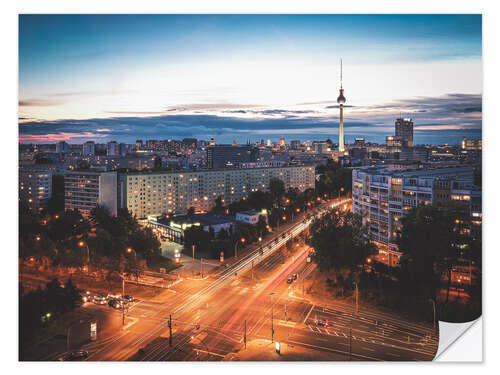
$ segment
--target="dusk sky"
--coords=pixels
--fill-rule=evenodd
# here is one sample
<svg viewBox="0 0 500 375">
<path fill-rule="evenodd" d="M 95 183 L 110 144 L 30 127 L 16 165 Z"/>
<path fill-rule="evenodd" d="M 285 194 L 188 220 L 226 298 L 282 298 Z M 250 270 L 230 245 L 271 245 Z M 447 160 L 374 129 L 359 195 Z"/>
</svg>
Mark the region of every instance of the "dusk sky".
<svg viewBox="0 0 500 375">
<path fill-rule="evenodd" d="M 19 19 L 19 134 L 21 142 L 44 143 L 65 140 L 71 143 L 81 143 L 88 140 L 133 142 L 137 139 L 160 139 L 192 137 L 203 139 L 215 138 L 217 143 L 241 142 L 280 138 L 308 140 L 338 138 L 338 109 L 336 101 L 340 84 L 340 58 L 343 58 L 343 84 L 347 101 L 344 115 L 346 140 L 351 143 L 356 136 L 380 142 L 394 131 L 394 120 L 401 113 L 414 119 L 416 143 L 457 143 L 462 137 L 481 138 L 482 110 L 482 28 L 480 15 L 83 15 L 21 15 Z"/>
</svg>

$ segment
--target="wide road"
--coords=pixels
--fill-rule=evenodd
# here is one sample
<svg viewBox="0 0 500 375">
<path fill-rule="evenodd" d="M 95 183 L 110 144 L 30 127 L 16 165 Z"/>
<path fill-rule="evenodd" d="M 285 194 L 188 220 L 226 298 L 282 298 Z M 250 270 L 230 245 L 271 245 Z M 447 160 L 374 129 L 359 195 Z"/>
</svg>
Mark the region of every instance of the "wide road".
<svg viewBox="0 0 500 375">
<path fill-rule="evenodd" d="M 295 347 L 332 354 L 332 358 L 348 360 L 390 360 L 395 361 L 432 360 L 436 352 L 438 339 L 431 326 L 427 324 L 410 322 L 393 315 L 362 309 L 356 313 L 351 305 L 331 302 L 318 304 L 310 301 L 303 290 L 302 281 L 314 271 L 315 265 L 306 261 L 311 249 L 303 244 L 287 259 L 277 250 L 290 239 L 295 237 L 310 225 L 310 220 L 305 220 L 288 227 L 274 239 L 264 245 L 262 254 L 256 250 L 250 252 L 219 273 L 204 280 L 187 280 L 166 291 L 159 298 L 135 302 L 127 312 L 127 324 L 123 329 L 84 346 L 90 353 L 88 360 L 95 361 L 105 360 L 118 361 L 126 360 L 147 361 L 226 360 L 231 358 L 231 353 L 244 349 L 245 333 L 247 343 L 255 339 L 278 340 Z M 114 320 L 121 319 L 121 313 L 106 306 L 87 305 L 87 309 L 95 309 L 111 315 Z M 327 328 L 317 324 L 318 319 L 329 320 Z M 299 277 L 290 284 L 286 280 L 295 272 Z M 168 323 L 172 316 L 172 345 L 170 345 L 170 331 Z M 347 201 L 339 201 L 332 206 L 344 205 Z"/>
</svg>

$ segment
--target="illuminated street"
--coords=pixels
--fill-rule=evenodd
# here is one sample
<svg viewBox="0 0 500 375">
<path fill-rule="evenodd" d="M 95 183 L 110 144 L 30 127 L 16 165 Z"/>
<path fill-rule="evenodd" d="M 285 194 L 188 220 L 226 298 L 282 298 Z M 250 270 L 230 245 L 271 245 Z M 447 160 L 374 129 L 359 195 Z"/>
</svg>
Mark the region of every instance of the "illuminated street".
<svg viewBox="0 0 500 375">
<path fill-rule="evenodd" d="M 306 262 L 311 248 L 303 244 L 287 259 L 277 249 L 289 238 L 278 235 L 278 242 L 270 241 L 262 256 L 256 250 L 247 254 L 225 270 L 206 279 L 187 278 L 171 288 L 163 290 L 154 298 L 134 302 L 128 309 L 125 328 L 120 328 L 121 311 L 88 303 L 81 308 L 99 315 L 105 314 L 109 321 L 114 321 L 115 331 L 101 334 L 97 342 L 86 344 L 81 348 L 89 351 L 88 361 L 120 361 L 125 360 L 156 361 L 207 360 L 214 361 L 231 360 L 235 352 L 244 351 L 245 324 L 247 344 L 259 339 L 287 343 L 293 359 L 293 348 L 298 347 L 323 353 L 318 360 L 331 353 L 331 359 L 344 360 L 431 360 L 437 349 L 437 338 L 431 325 L 405 321 L 401 318 L 362 308 L 357 314 L 353 314 L 354 306 L 335 302 L 315 304 L 303 290 L 301 283 L 315 271 L 315 264 Z M 296 235 L 307 225 L 307 220 L 283 231 Z M 169 345 L 169 329 L 168 322 L 172 314 L 172 346 Z M 289 284 L 286 280 L 293 274 L 298 274 L 298 278 Z M 328 326 L 320 326 L 315 323 L 319 320 L 328 321 Z M 259 359 L 259 353 L 255 353 L 254 361 Z M 55 353 L 51 360 L 61 354 Z"/>
</svg>

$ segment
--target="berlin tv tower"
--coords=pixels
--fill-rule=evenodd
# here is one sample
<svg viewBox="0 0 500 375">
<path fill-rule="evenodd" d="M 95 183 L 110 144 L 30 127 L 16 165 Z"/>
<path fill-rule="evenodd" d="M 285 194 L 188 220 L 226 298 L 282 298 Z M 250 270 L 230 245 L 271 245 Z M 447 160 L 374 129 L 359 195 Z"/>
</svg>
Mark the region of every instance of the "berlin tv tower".
<svg viewBox="0 0 500 375">
<path fill-rule="evenodd" d="M 337 103 L 339 104 L 340 110 L 339 132 L 339 152 L 344 152 L 345 150 L 344 143 L 344 139 L 343 118 L 343 106 L 346 100 L 343 94 L 344 91 L 342 85 L 342 58 L 340 61 L 341 68 L 340 73 L 340 82 L 341 84 L 339 97 L 337 99 Z"/>
</svg>

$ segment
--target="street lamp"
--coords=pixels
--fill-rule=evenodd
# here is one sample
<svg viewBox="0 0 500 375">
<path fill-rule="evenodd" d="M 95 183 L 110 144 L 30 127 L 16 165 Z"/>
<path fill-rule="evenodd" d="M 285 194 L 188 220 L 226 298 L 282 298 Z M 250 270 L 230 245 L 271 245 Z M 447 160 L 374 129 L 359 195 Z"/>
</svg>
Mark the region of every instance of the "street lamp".
<svg viewBox="0 0 500 375">
<path fill-rule="evenodd" d="M 357 314 L 359 310 L 358 301 L 358 295 L 359 293 L 358 284 L 355 282 L 352 283 L 355 285 L 356 298 L 355 296 L 355 311 Z"/>
<path fill-rule="evenodd" d="M 242 242 L 243 244 L 247 241 L 246 240 L 245 238 L 241 238 L 240 241 L 236 241 L 235 246 L 235 258 L 239 257 L 237 255 L 237 250 L 238 244 L 241 240 L 241 244 Z"/>
<path fill-rule="evenodd" d="M 433 317 L 433 322 L 434 330 L 436 330 L 436 303 L 434 299 L 429 299 L 430 303 L 431 301 L 433 305 L 433 310 L 434 316 L 433 314 L 434 319 Z"/>
<path fill-rule="evenodd" d="M 126 250 L 126 253 L 129 254 L 133 253 L 134 255 L 134 269 L 136 277 L 136 281 L 138 281 L 137 264 L 137 254 L 135 250 L 130 247 L 129 246 Z"/>
<path fill-rule="evenodd" d="M 272 292 L 271 294 L 270 292 L 271 306 L 271 331 L 272 343 L 274 340 L 274 324 L 273 320 L 274 316 L 274 309 L 273 298 L 274 292 Z"/>
<path fill-rule="evenodd" d="M 88 244 L 87 244 L 83 241 L 79 241 L 78 244 L 78 246 L 83 248 L 85 245 L 87 256 L 87 272 L 89 272 L 90 260 L 90 253 L 89 249 Z"/>
</svg>

